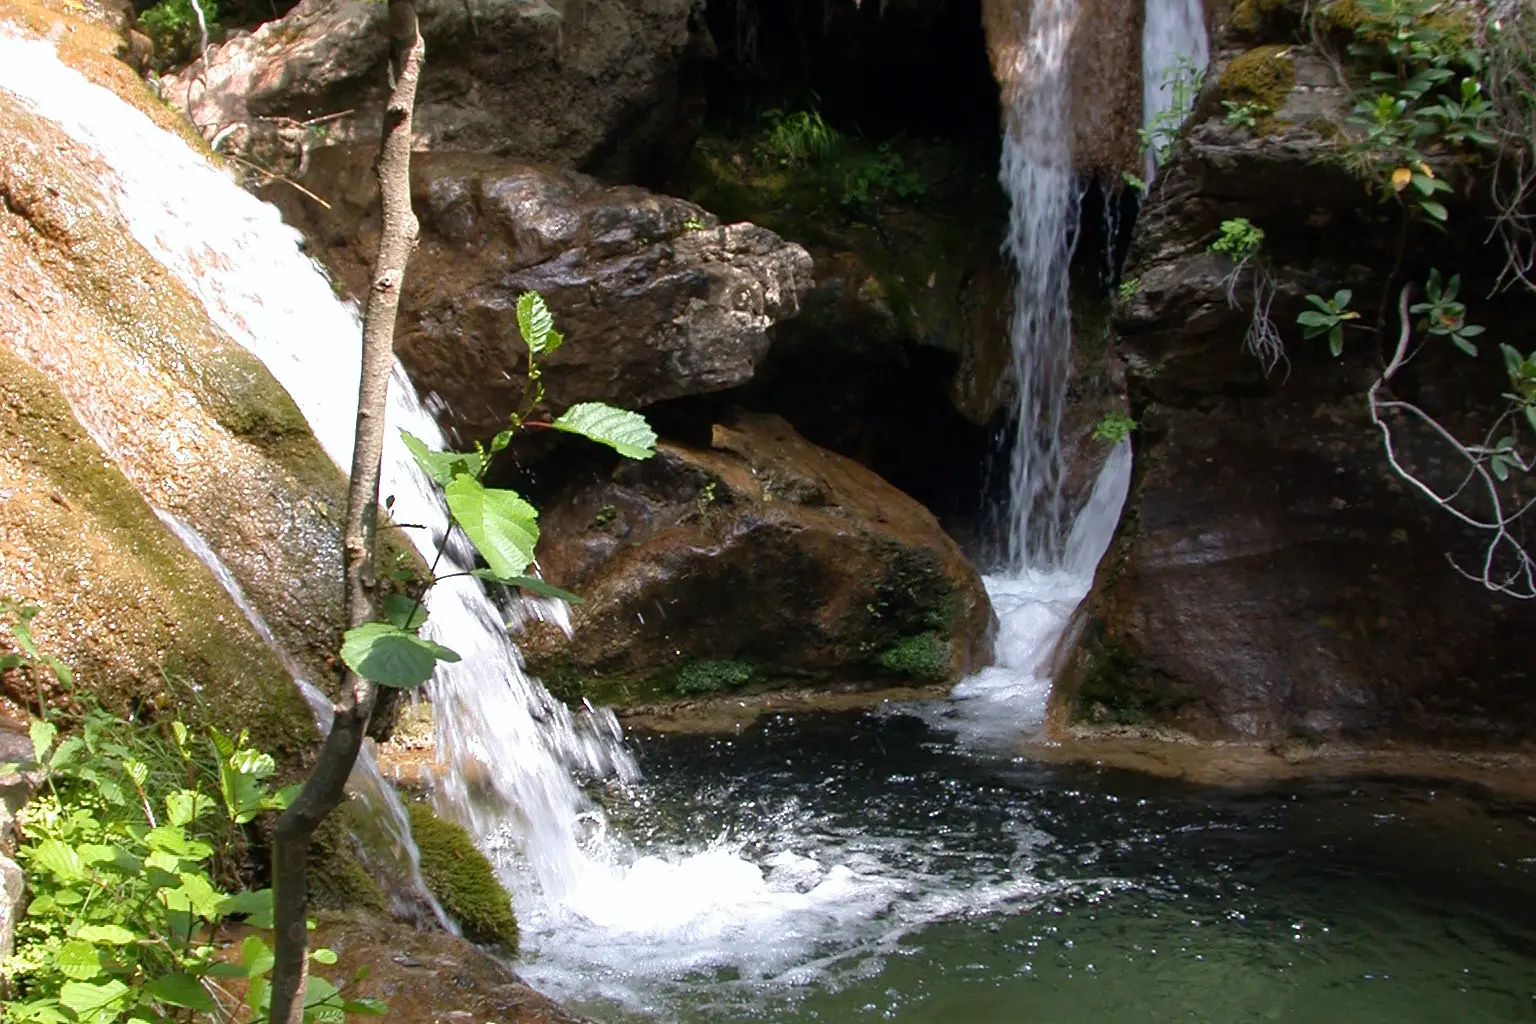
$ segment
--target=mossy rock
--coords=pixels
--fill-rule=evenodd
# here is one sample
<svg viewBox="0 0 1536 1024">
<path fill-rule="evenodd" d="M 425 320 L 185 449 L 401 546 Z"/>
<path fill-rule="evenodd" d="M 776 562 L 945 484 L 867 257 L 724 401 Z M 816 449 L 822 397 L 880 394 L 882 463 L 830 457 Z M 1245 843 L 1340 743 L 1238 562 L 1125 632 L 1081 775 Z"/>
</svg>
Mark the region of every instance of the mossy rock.
<svg viewBox="0 0 1536 1024">
<path fill-rule="evenodd" d="M 445 911 L 460 925 L 466 938 L 477 943 L 495 947 L 508 955 L 515 955 L 518 948 L 518 929 L 510 895 L 497 878 L 491 864 L 476 847 L 468 832 L 460 826 L 439 817 L 424 803 L 416 802 L 408 806 L 411 828 L 420 852 L 422 875 L 428 887 L 441 903 Z"/>
<path fill-rule="evenodd" d="M 950 652 L 948 643 L 935 632 L 926 632 L 906 637 L 893 646 L 881 652 L 875 659 L 877 665 L 887 672 L 926 681 L 940 681 L 948 677 Z"/>
<path fill-rule="evenodd" d="M 340 810 L 323 820 L 312 837 L 308 855 L 310 900 L 313 909 L 331 911 L 363 909 L 383 914 L 388 911 L 388 900 L 376 880 L 354 854 L 348 835 L 347 820 L 351 811 L 351 804 L 344 804 Z"/>
<path fill-rule="evenodd" d="M 1284 106 L 1296 84 L 1296 66 L 1292 53 L 1293 47 L 1284 45 L 1270 45 L 1254 48 L 1234 59 L 1223 69 L 1218 82 L 1222 96 L 1228 101 L 1241 105 L 1250 105 L 1263 115 L 1258 121 L 1258 129 L 1262 134 L 1272 127 L 1274 117 Z"/>
</svg>

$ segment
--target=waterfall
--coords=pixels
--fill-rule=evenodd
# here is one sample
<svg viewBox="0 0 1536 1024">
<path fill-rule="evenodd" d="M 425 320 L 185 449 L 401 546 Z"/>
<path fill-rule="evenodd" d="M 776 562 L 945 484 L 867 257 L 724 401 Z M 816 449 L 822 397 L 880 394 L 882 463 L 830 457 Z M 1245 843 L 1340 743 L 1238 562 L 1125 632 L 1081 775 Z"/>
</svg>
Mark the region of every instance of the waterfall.
<svg viewBox="0 0 1536 1024">
<path fill-rule="evenodd" d="M 1011 476 L 1011 514 L 1007 542 L 1008 569 L 1016 574 L 1029 567 L 1051 567 L 1059 563 L 1064 540 L 1063 469 L 1060 428 L 1070 357 L 1070 317 L 1068 303 L 1068 270 L 1080 196 L 1072 165 L 1068 80 L 1070 44 L 1078 17 L 1077 0 L 1034 0 L 1024 39 L 1007 53 L 1010 66 L 1000 71 L 1008 106 L 1000 178 L 1012 202 L 1006 245 L 1018 271 L 1010 329 L 1013 368 L 1020 401 Z"/>
<path fill-rule="evenodd" d="M 1209 59 L 1203 0 L 1146 0 L 1142 56 L 1143 72 L 1143 106 L 1144 124 L 1150 128 L 1158 116 L 1171 108 L 1174 100 L 1172 84 L 1164 79 L 1181 58 L 1187 58 L 1196 68 L 1205 69 Z M 1157 169 L 1155 156 L 1150 147 L 1146 155 L 1145 180 L 1150 183 Z"/>
<path fill-rule="evenodd" d="M 214 323 L 264 363 L 297 404 L 324 450 L 339 467 L 350 466 L 359 377 L 361 327 L 355 310 L 337 300 L 327 279 L 300 250 L 300 239 L 272 207 L 251 196 L 177 137 L 156 127 L 144 114 L 63 64 L 47 42 L 17 38 L 0 30 L 0 85 L 102 159 L 104 186 L 134 238 L 200 299 Z M 428 686 L 437 718 L 438 755 L 447 768 L 438 799 L 483 838 L 515 815 L 519 848 L 545 892 L 556 899 L 573 884 L 582 863 L 577 829 L 591 808 L 571 773 L 637 775 L 611 714 L 585 713 L 580 721 L 524 672 L 499 611 L 475 580 L 461 576 L 431 589 L 427 632 L 462 655 L 461 663 L 442 666 Z M 381 492 L 393 496 L 396 520 L 426 527 L 410 534 L 428 561 L 449 528 L 448 514 L 434 484 L 419 471 L 397 436 L 403 427 L 436 449 L 444 447 L 442 435 L 398 364 L 391 380 Z M 463 541 L 448 544 L 446 572 L 464 571 L 473 563 Z M 547 603 L 530 607 L 529 614 L 554 615 Z"/>
<path fill-rule="evenodd" d="M 371 748 L 365 744 L 348 780 L 347 789 L 366 809 L 357 825 L 358 840 L 368 864 L 383 875 L 394 913 L 421 922 L 434 920 L 446 930 L 459 935 L 458 928 L 429 889 L 421 873 L 420 852 L 411 833 L 407 809 L 395 789 L 382 776 Z M 324 736 L 331 729 L 333 710 L 329 698 L 309 682 L 295 659 L 280 645 L 261 613 L 250 603 L 233 574 L 197 531 L 178 517 L 157 508 L 153 512 L 206 567 L 235 603 L 255 632 L 276 655 L 295 682 L 315 718 L 317 730 Z"/>
</svg>

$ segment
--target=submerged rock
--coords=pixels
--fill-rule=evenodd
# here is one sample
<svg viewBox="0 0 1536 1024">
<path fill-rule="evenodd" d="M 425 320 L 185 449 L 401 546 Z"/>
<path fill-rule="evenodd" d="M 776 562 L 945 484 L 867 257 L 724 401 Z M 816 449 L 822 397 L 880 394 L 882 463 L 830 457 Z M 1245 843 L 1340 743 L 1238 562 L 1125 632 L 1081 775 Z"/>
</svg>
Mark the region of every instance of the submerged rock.
<svg viewBox="0 0 1536 1024">
<path fill-rule="evenodd" d="M 1431 265 L 1456 266 L 1469 274 L 1470 319 L 1489 325 L 1489 337 L 1508 336 L 1530 322 L 1531 302 L 1519 297 L 1487 301 L 1480 233 L 1410 235 L 1400 275 L 1387 284 L 1400 234 L 1392 206 L 1373 203 L 1337 157 L 1335 126 L 1351 102 L 1323 58 L 1300 46 L 1242 51 L 1228 46 L 1226 69 L 1266 66 L 1274 115 L 1252 129 L 1228 123 L 1216 103 L 1225 90 L 1249 89 L 1251 79 L 1215 70 L 1185 140 L 1147 200 L 1125 272 L 1136 292 L 1122 303 L 1117 323 L 1130 384 L 1137 468 L 1125 519 L 1086 608 L 1083 642 L 1057 698 L 1071 716 L 1108 725 L 1167 723 L 1204 738 L 1408 738 L 1499 743 L 1521 740 L 1536 724 L 1529 653 L 1536 607 L 1490 593 L 1452 568 L 1446 554 L 1476 557 L 1477 544 L 1390 470 L 1364 395 L 1379 371 L 1377 344 L 1366 331 L 1349 334 L 1343 360 L 1331 358 L 1324 338 L 1304 340 L 1294 322 L 1307 294 L 1354 288 L 1354 307 L 1373 320 L 1386 288 L 1424 279 Z M 1397 385 L 1458 429 L 1485 430 L 1502 383 L 1495 360 L 1470 360 L 1437 343 Z M 1254 313 L 1251 272 L 1240 277 L 1235 306 L 1227 301 L 1232 260 L 1209 249 L 1224 220 L 1244 216 L 1266 233 L 1260 259 L 1276 282 L 1271 316 L 1286 352 L 1269 375 L 1243 342 Z M 1456 466 L 1411 432 L 1400 435 L 1421 470 L 1447 483 Z M 1455 209 L 1452 223 L 1471 224 L 1476 214 Z"/>
<path fill-rule="evenodd" d="M 858 464 L 809 444 L 777 417 L 741 413 L 715 426 L 709 450 L 662 443 L 653 459 L 582 478 L 546 507 L 540 563 L 550 581 L 581 594 L 571 638 L 543 623 L 530 628 L 519 642 L 532 669 L 561 696 L 627 703 L 798 680 L 887 679 L 954 681 L 987 661 L 994 622 L 980 579 L 929 512 Z"/>
<path fill-rule="evenodd" d="M 420 153 L 412 159 L 412 188 L 422 232 L 404 290 L 395 346 L 419 390 L 442 400 L 444 424 L 468 439 L 487 438 L 501 428 L 522 397 L 526 351 L 515 322 L 516 298 L 526 290 L 543 293 L 569 343 L 540 362 L 549 402 L 556 407 L 597 399 L 629 407 L 729 388 L 749 381 L 768 349 L 772 324 L 796 313 L 811 282 L 811 260 L 805 250 L 752 223 L 726 225 L 691 203 L 632 187 L 607 188 L 588 176 L 472 154 Z M 328 212 L 292 193 L 272 192 L 291 221 L 305 230 L 324 261 L 360 294 L 377 240 L 378 218 L 370 151 L 350 146 L 317 153 L 305 182 L 332 204 Z"/>
<path fill-rule="evenodd" d="M 691 143 L 694 110 L 680 88 L 680 68 L 691 49 L 708 49 L 708 41 L 691 27 L 692 0 L 586 0 L 579 4 L 521 0 L 423 0 L 417 4 L 428 54 L 416 101 L 415 131 L 432 148 L 495 153 L 629 178 Z M 283 17 L 211 48 L 206 67 L 201 59 L 165 81 L 165 95 L 221 147 L 281 170 L 291 170 L 311 147 L 378 138 L 388 88 L 386 6 L 366 0 L 304 0 Z"/>
</svg>

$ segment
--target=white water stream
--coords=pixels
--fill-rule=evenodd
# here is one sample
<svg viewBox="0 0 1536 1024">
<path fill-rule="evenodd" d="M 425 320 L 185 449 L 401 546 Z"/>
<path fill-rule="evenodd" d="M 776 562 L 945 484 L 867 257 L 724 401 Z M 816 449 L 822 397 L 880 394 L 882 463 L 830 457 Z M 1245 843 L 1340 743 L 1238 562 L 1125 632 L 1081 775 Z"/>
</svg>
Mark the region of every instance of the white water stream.
<svg viewBox="0 0 1536 1024">
<path fill-rule="evenodd" d="M 1146 0 L 1142 58 L 1143 70 L 1143 103 L 1144 125 L 1149 127 L 1160 113 L 1171 108 L 1174 100 L 1172 83 L 1165 80 L 1167 72 L 1176 66 L 1181 58 L 1186 58 L 1198 69 L 1205 69 L 1210 60 L 1203 0 Z M 1154 153 L 1149 149 L 1146 156 L 1145 179 L 1150 184 L 1157 170 Z"/>
</svg>

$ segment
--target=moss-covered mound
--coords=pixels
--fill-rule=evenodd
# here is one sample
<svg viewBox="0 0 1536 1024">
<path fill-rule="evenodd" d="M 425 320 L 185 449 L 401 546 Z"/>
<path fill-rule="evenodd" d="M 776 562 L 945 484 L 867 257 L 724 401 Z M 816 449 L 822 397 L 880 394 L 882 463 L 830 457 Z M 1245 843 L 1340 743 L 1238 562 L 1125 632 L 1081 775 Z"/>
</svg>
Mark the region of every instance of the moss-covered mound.
<svg viewBox="0 0 1536 1024">
<path fill-rule="evenodd" d="M 429 888 L 471 941 L 496 947 L 512 956 L 518 949 L 518 926 L 512 910 L 510 895 L 497 879 L 490 863 L 475 846 L 467 831 L 458 825 L 440 818 L 425 803 L 415 802 L 409 808 L 411 827 L 420 851 L 422 875 Z"/>
</svg>

